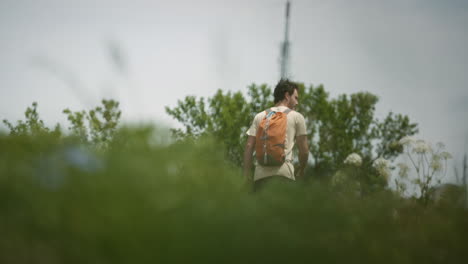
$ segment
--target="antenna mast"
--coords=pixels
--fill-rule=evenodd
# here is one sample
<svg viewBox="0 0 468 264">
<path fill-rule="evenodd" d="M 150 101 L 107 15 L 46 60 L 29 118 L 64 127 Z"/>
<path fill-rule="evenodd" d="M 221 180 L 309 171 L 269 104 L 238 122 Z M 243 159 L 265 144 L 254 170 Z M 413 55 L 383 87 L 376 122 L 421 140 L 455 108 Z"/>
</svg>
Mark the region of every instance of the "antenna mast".
<svg viewBox="0 0 468 264">
<path fill-rule="evenodd" d="M 289 19 L 290 7 L 290 3 L 288 0 L 286 4 L 286 8 L 285 19 L 286 17 L 285 24 L 284 41 L 281 46 L 280 55 L 280 69 L 281 79 L 285 79 L 289 77 L 289 46 L 290 46 L 289 39 Z"/>
</svg>

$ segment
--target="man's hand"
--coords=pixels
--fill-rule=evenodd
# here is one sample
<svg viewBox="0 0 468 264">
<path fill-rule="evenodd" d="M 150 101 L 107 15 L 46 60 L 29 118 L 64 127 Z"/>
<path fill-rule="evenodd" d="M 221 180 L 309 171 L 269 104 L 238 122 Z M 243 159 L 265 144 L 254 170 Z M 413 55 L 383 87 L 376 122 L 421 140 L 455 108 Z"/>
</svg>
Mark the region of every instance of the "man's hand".
<svg viewBox="0 0 468 264">
<path fill-rule="evenodd" d="M 296 170 L 295 168 L 295 177 L 298 178 L 303 178 L 304 174 L 305 168 L 299 166 L 299 168 L 298 166 Z"/>
<path fill-rule="evenodd" d="M 252 166 L 252 162 L 253 152 L 255 148 L 256 141 L 256 137 L 252 136 L 249 136 L 246 143 L 244 154 L 244 159 L 243 174 L 246 181 L 252 181 L 253 179 L 252 175 L 251 174 Z"/>
<path fill-rule="evenodd" d="M 308 160 L 308 156 L 309 152 L 308 145 L 307 135 L 296 136 L 296 142 L 298 146 L 299 154 L 299 168 L 297 169 L 295 177 L 302 178 L 304 175 L 305 168 L 307 164 Z"/>
</svg>

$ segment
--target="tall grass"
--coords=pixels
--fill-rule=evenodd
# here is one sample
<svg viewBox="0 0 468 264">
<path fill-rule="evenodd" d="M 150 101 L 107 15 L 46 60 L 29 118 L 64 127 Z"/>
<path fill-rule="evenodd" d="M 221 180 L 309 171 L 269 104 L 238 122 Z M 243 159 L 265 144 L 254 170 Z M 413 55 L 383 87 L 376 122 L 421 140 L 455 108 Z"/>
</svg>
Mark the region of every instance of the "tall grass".
<svg viewBox="0 0 468 264">
<path fill-rule="evenodd" d="M 241 177 L 241 171 L 224 160 L 224 152 L 216 143 L 206 139 L 193 142 L 167 143 L 164 132 L 148 127 L 120 128 L 106 151 L 95 151 L 72 138 L 59 138 L 49 134 L 33 136 L 0 136 L 0 263 L 267 263 L 272 262 L 353 263 L 465 263 L 468 259 L 468 214 L 465 210 L 449 207 L 421 207 L 417 204 L 394 195 L 391 191 L 384 191 L 362 198 L 351 192 L 331 190 L 328 186 L 311 181 L 288 186 L 272 185 L 258 193 L 251 193 Z"/>
</svg>

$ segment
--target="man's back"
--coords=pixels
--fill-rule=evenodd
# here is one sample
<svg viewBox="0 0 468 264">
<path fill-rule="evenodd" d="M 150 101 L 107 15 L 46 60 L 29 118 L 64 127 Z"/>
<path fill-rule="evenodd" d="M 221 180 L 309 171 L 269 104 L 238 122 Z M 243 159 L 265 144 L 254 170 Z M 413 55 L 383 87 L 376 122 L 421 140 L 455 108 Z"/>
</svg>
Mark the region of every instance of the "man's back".
<svg viewBox="0 0 468 264">
<path fill-rule="evenodd" d="M 304 118 L 301 114 L 295 111 L 290 111 L 287 116 L 287 123 L 286 130 L 285 147 L 284 151 L 286 159 L 282 166 L 263 166 L 258 163 L 255 169 L 254 181 L 267 177 L 277 175 L 286 177 L 295 181 L 294 172 L 294 168 L 292 163 L 293 159 L 293 149 L 296 137 L 299 136 L 306 135 L 306 130 Z M 249 136 L 255 137 L 259 126 L 261 122 L 266 116 L 266 111 L 262 111 L 256 115 L 250 128 L 247 132 L 248 137 Z M 278 112 L 282 112 L 290 108 L 284 106 L 278 106 L 270 108 L 273 111 Z"/>
<path fill-rule="evenodd" d="M 256 167 L 253 179 L 255 182 L 254 187 L 262 185 L 266 182 L 276 179 L 294 181 L 298 175 L 303 177 L 308 158 L 308 147 L 304 117 L 300 113 L 293 111 L 288 111 L 287 116 L 286 134 L 284 145 L 284 153 L 281 152 L 278 155 L 277 149 L 273 148 L 272 153 L 268 153 L 268 150 L 264 151 L 261 155 L 270 154 L 277 162 L 283 159 L 283 153 L 286 161 L 280 166 L 272 167 L 261 166 L 259 163 Z M 273 93 L 275 106 L 270 109 L 277 112 L 283 112 L 289 109 L 294 110 L 298 104 L 299 100 L 299 84 L 290 81 L 281 79 L 277 84 Z M 264 111 L 257 114 L 252 123 L 251 127 L 247 132 L 248 138 L 245 147 L 243 172 L 246 180 L 251 181 L 252 162 L 253 154 L 257 144 L 262 144 L 263 138 L 256 139 L 257 130 L 267 112 Z M 299 167 L 297 172 L 295 173 L 293 165 L 293 148 L 296 140 L 299 152 Z M 274 138 L 274 146 L 282 145 Z M 276 120 L 284 120 L 282 115 Z M 284 138 L 283 134 L 278 138 Z M 268 155 L 265 163 L 268 163 Z M 267 145 L 266 149 L 270 148 Z"/>
</svg>

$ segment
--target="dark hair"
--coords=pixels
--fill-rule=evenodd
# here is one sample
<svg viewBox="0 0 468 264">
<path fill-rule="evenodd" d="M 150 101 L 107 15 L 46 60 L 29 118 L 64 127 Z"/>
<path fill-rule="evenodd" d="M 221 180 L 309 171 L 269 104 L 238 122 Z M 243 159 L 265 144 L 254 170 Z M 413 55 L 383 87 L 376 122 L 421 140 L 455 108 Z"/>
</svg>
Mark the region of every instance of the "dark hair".
<svg viewBox="0 0 468 264">
<path fill-rule="evenodd" d="M 275 104 L 285 99 L 285 94 L 287 91 L 289 95 L 292 95 L 294 92 L 294 90 L 299 90 L 299 88 L 297 84 L 288 80 L 289 79 L 281 79 L 276 86 L 274 90 L 274 102 Z"/>
</svg>

